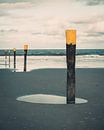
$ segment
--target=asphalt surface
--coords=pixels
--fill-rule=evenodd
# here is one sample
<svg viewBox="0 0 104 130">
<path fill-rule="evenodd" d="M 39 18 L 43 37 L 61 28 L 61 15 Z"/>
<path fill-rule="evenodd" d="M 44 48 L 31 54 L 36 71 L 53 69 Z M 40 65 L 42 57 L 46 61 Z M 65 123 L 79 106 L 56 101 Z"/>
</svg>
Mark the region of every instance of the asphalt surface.
<svg viewBox="0 0 104 130">
<path fill-rule="evenodd" d="M 26 95 L 35 94 L 49 94 L 61 96 L 65 96 L 66 94 L 66 70 L 64 69 L 48 69 L 32 70 L 34 71 L 24 73 L 20 72 L 12 72 L 9 70 L 4 69 L 0 69 L 0 130 L 104 130 L 104 69 L 77 69 L 76 72 L 76 97 L 81 98 L 87 99 L 89 103 L 83 104 L 65 104 L 61 105 L 55 104 L 57 105 L 47 104 L 36 104 L 21 102 L 16 100 L 17 97 Z"/>
</svg>

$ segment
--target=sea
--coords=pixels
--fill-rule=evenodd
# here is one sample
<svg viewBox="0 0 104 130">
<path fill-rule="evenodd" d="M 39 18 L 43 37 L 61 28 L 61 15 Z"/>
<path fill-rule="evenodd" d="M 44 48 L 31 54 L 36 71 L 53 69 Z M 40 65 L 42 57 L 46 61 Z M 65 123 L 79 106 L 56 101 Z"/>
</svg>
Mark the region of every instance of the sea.
<svg viewBox="0 0 104 130">
<path fill-rule="evenodd" d="M 39 69 L 54 68 L 66 68 L 66 50 L 64 49 L 33 49 L 27 51 L 27 71 L 31 71 L 35 69 Z M 76 68 L 104 68 L 104 49 L 77 49 L 76 52 Z M 0 69 L 9 69 L 14 70 L 14 56 L 13 50 L 0 50 Z M 24 68 L 24 50 L 16 50 L 16 67 L 15 71 L 18 72 L 23 72 Z"/>
</svg>

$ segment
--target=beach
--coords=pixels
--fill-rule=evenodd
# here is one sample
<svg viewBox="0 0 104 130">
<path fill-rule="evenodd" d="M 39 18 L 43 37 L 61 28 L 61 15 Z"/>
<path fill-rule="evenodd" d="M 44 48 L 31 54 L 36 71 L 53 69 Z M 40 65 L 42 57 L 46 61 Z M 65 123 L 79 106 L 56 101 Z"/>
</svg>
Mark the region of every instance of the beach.
<svg viewBox="0 0 104 130">
<path fill-rule="evenodd" d="M 0 130 L 24 130 L 22 129 L 29 130 L 76 130 L 74 129 L 81 130 L 103 130 L 104 128 L 104 100 L 103 102 L 104 96 L 104 69 L 102 68 L 77 68 L 76 71 L 76 97 L 81 98 L 87 99 L 89 103 L 81 104 L 64 104 L 60 105 L 56 104 L 36 104 L 17 101 L 16 98 L 20 96 L 35 94 L 45 94 L 62 96 L 66 96 L 66 69 L 64 68 L 49 68 L 45 69 L 38 69 L 32 70 L 28 72 L 13 72 L 9 69 L 0 69 L 0 84 L 1 89 L 0 94 Z"/>
<path fill-rule="evenodd" d="M 28 72 L 35 69 L 50 68 L 66 68 L 66 56 L 52 56 L 54 55 L 48 56 L 43 56 L 45 55 L 39 56 L 41 55 L 37 56 L 33 55 L 34 56 L 28 56 L 27 59 L 27 72 Z M 76 55 L 76 68 L 103 68 L 104 66 L 104 55 L 97 55 L 99 54 L 93 55 L 95 54 L 91 55 L 85 55 L 81 54 L 83 55 Z M 8 55 L 6 60 L 5 57 L 6 56 L 0 56 L 0 68 L 5 69 L 14 69 L 14 57 L 12 56 L 10 56 L 10 66 L 9 63 L 9 57 Z M 16 56 L 16 72 L 23 72 L 24 66 L 24 57 L 23 55 L 21 56 Z"/>
<path fill-rule="evenodd" d="M 104 0 L 34 0 L 0 0 L 0 130 L 104 130 Z"/>
</svg>

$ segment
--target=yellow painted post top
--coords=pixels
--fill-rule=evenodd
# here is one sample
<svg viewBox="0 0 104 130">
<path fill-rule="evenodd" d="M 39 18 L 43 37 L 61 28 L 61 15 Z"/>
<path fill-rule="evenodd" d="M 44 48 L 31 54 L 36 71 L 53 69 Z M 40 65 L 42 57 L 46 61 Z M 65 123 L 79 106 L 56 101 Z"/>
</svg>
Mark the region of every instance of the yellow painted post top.
<svg viewBox="0 0 104 130">
<path fill-rule="evenodd" d="M 71 45 L 69 44 L 75 45 L 76 43 L 76 30 L 66 30 L 66 44 Z"/>
<path fill-rule="evenodd" d="M 24 50 L 28 50 L 28 45 L 24 45 Z"/>
<path fill-rule="evenodd" d="M 16 51 L 16 48 L 13 48 L 13 51 Z"/>
</svg>

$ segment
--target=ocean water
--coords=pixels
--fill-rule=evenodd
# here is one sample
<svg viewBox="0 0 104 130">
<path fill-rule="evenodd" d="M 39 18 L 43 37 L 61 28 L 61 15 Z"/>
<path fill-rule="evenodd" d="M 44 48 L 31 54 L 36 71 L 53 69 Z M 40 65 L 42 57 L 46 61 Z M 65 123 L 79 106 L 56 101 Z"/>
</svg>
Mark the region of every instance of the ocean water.
<svg viewBox="0 0 104 130">
<path fill-rule="evenodd" d="M 34 50 L 30 49 L 32 50 L 28 50 L 28 56 L 59 56 L 66 55 L 66 50 L 64 49 L 32 49 Z M 104 55 L 104 49 L 77 49 L 76 51 L 76 55 Z M 11 54 L 9 55 L 13 55 L 13 50 L 0 50 L 0 56 L 4 56 L 6 52 L 7 55 Z M 24 50 L 16 50 L 16 54 L 19 56 L 25 55 L 24 54 Z"/>
<path fill-rule="evenodd" d="M 63 49 L 59 50 L 30 50 L 28 51 L 27 62 L 27 71 L 30 71 L 35 69 L 46 68 L 66 68 L 66 61 L 65 50 L 61 50 Z M 76 68 L 104 68 L 104 50 L 102 49 L 100 50 L 77 50 L 76 57 Z M 13 53 L 11 50 L 10 57 L 10 65 L 9 62 L 9 56 L 5 57 L 3 53 L 4 51 L 2 50 L 1 49 L 0 53 L 3 56 L 0 56 L 0 68 L 8 68 L 13 69 L 13 64 L 14 60 L 13 57 Z M 24 54 L 23 50 L 19 50 L 17 51 L 16 62 L 16 71 L 18 72 L 22 72 L 24 68 L 24 58 L 23 54 Z M 1 52 L 2 51 L 2 54 Z"/>
</svg>

